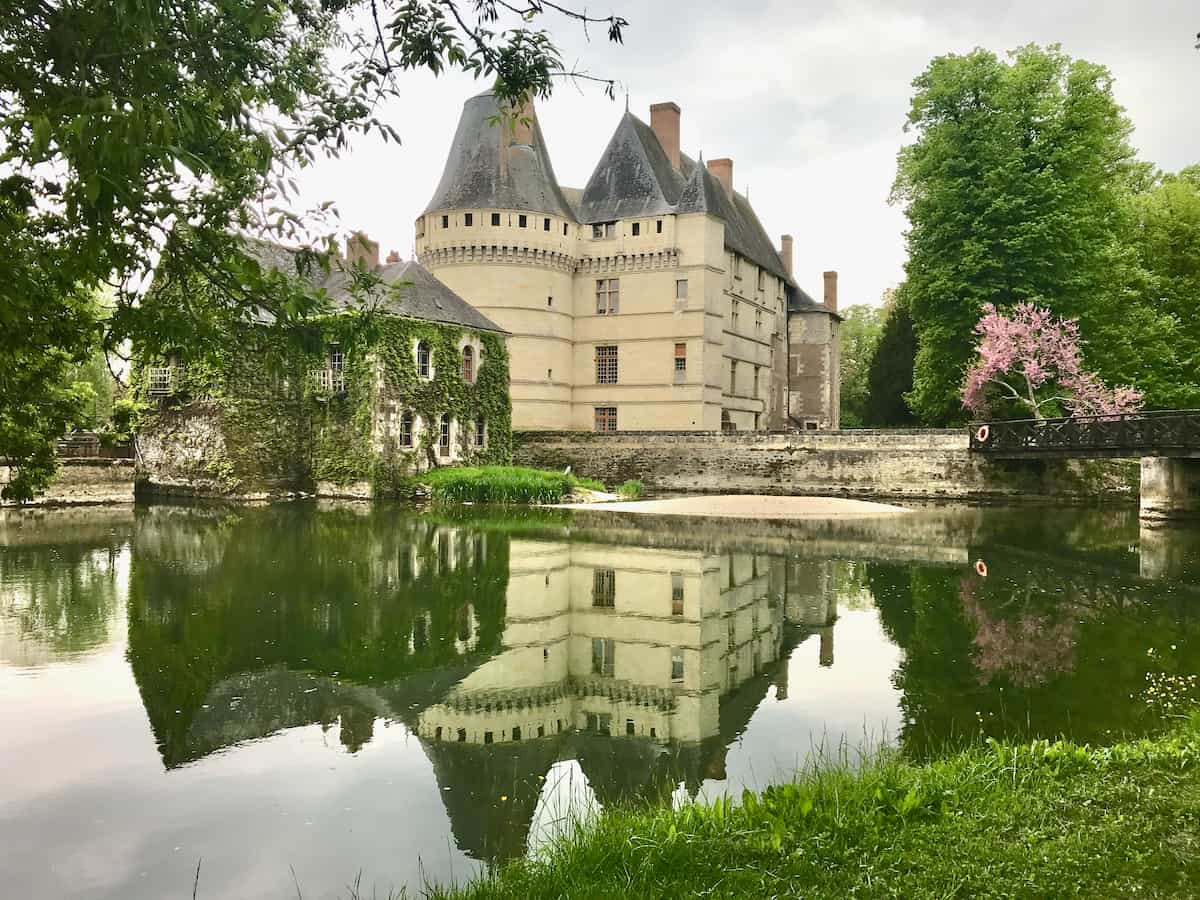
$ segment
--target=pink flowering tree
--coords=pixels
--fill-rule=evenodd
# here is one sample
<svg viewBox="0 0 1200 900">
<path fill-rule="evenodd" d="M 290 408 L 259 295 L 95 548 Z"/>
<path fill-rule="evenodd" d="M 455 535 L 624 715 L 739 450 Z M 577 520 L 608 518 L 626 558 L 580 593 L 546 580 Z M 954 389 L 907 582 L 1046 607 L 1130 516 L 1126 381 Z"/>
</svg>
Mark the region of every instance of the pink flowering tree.
<svg viewBox="0 0 1200 900">
<path fill-rule="evenodd" d="M 1142 393 L 1131 387 L 1107 388 L 1094 373 L 1084 371 L 1078 322 L 1055 317 L 1050 311 L 1026 302 L 1018 304 L 1009 314 L 1000 313 L 991 303 L 984 306 L 983 315 L 974 330 L 979 337 L 977 358 L 967 374 L 963 395 L 963 406 L 977 416 L 985 415 L 995 401 L 1011 401 L 1035 418 L 1045 418 L 1061 409 L 1071 416 L 1108 415 L 1136 412 L 1141 407 Z"/>
</svg>

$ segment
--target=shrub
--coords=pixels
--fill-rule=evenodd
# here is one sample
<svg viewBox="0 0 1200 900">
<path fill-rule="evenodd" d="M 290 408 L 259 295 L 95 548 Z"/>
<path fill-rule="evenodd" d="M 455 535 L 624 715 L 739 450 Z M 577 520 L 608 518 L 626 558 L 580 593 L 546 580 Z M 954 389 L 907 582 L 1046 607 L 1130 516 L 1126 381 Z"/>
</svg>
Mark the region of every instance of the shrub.
<svg viewBox="0 0 1200 900">
<path fill-rule="evenodd" d="M 632 479 L 624 482 L 617 489 L 617 494 L 623 499 L 638 499 L 644 495 L 644 485 L 640 480 Z"/>
<path fill-rule="evenodd" d="M 569 476 L 573 487 L 580 487 L 599 492 L 606 492 L 607 489 L 603 482 L 596 479 L 588 478 L 582 478 L 573 476 Z"/>
</svg>

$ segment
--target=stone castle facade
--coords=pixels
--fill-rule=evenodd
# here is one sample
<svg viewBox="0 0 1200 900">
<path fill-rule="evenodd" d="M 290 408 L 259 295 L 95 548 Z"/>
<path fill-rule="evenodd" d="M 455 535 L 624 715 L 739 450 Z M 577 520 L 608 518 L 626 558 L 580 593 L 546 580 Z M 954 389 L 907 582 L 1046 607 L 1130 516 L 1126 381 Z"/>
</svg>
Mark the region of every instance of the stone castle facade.
<svg viewBox="0 0 1200 900">
<path fill-rule="evenodd" d="M 840 401 L 836 272 L 825 272 L 825 303 L 815 303 L 793 278 L 793 240 L 786 234 L 776 248 L 744 195 L 733 190 L 733 160 L 695 161 L 680 151 L 680 108 L 672 102 L 652 105 L 649 125 L 626 111 L 584 189 L 560 187 L 533 106 L 507 116 L 489 91 L 466 101 L 441 179 L 425 212 L 416 221 L 416 252 L 421 265 L 510 334 L 513 427 L 517 430 L 756 430 L 837 428 Z"/>
</svg>

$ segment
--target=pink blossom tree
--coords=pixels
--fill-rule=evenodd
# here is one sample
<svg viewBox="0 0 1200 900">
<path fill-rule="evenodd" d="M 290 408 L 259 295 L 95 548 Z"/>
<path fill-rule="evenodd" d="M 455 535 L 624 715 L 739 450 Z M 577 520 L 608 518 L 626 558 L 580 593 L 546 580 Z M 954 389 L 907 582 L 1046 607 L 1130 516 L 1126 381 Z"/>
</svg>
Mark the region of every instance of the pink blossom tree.
<svg viewBox="0 0 1200 900">
<path fill-rule="evenodd" d="M 1141 407 L 1142 393 L 1131 387 L 1107 388 L 1095 374 L 1084 370 L 1078 322 L 1055 317 L 1050 311 L 1027 302 L 1018 304 L 1007 316 L 990 304 L 984 306 L 983 315 L 973 331 L 980 337 L 977 357 L 967 374 L 963 394 L 963 406 L 977 416 L 985 414 L 996 399 L 1011 400 L 1037 419 L 1046 418 L 1046 410 L 1061 407 L 1071 416 L 1112 415 L 1135 412 Z"/>
</svg>

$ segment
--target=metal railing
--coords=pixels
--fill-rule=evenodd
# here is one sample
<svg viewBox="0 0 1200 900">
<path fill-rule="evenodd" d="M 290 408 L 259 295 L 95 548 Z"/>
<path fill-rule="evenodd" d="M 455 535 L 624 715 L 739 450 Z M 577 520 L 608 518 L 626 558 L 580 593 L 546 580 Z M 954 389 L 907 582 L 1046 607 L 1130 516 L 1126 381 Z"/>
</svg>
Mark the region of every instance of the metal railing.
<svg viewBox="0 0 1200 900">
<path fill-rule="evenodd" d="M 1171 450 L 1200 452 L 1200 410 L 1162 410 L 1124 414 L 982 422 L 969 425 L 970 450 L 981 453 L 1015 455 L 1101 455 L 1105 456 L 1144 455 L 1142 451 Z"/>
</svg>

